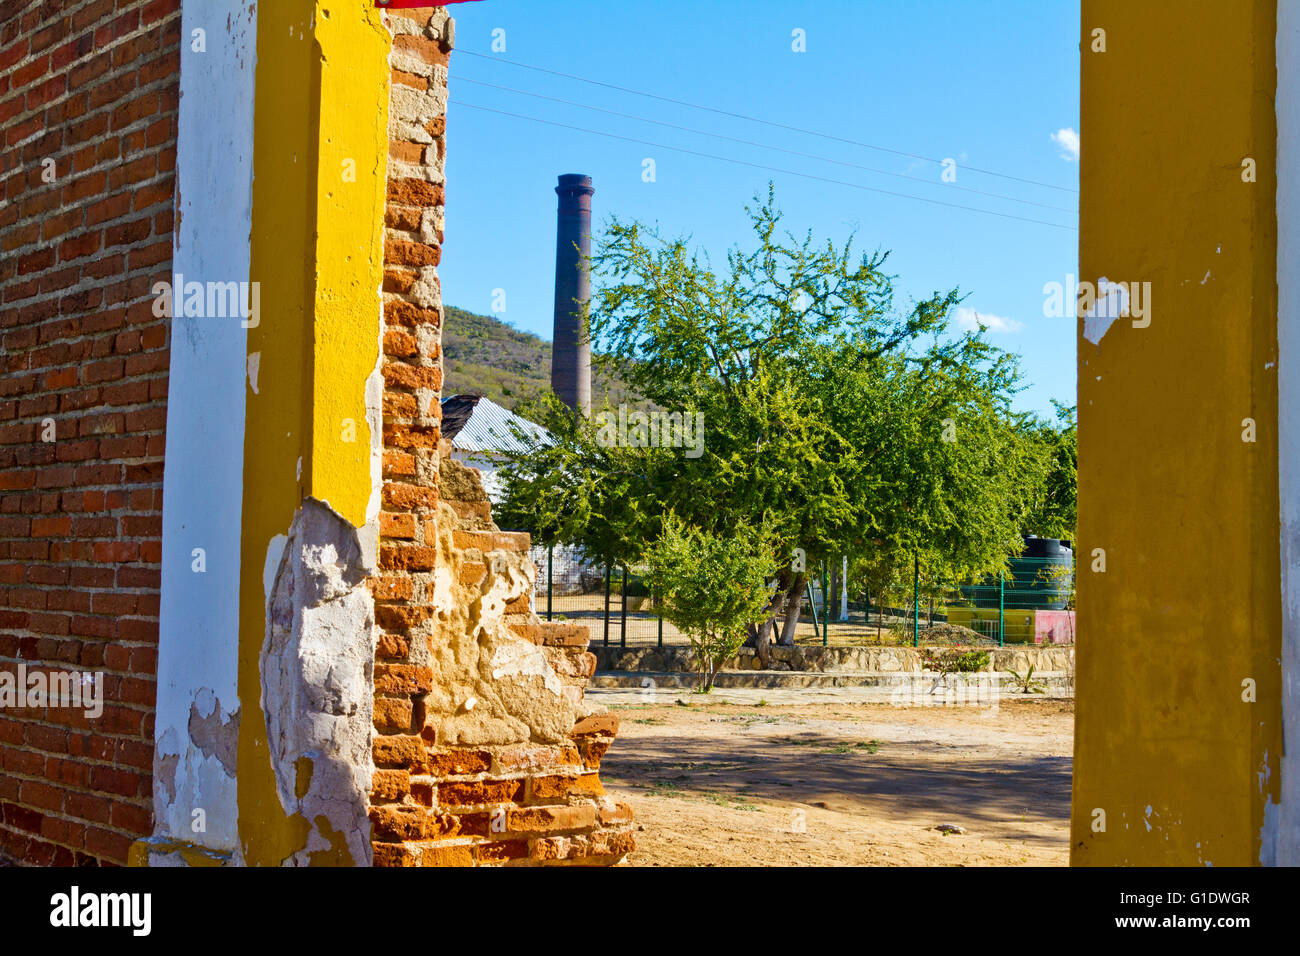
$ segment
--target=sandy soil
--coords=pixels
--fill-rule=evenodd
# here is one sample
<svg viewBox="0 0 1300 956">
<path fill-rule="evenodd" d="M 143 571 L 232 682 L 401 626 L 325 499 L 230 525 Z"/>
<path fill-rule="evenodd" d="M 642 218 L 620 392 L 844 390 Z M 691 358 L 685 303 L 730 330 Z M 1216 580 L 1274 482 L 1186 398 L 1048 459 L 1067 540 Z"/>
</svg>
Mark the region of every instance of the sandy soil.
<svg viewBox="0 0 1300 956">
<path fill-rule="evenodd" d="M 882 702 L 857 701 L 848 689 L 809 704 L 795 691 L 767 690 L 740 700 L 712 699 L 684 692 L 675 700 L 667 694 L 653 704 L 631 703 L 629 694 L 611 694 L 604 702 L 621 715 L 621 730 L 600 771 L 609 792 L 633 805 L 638 823 L 638 850 L 629 857 L 633 865 L 1063 865 L 1067 863 L 1073 717 L 1072 700 L 1004 699 L 995 710 L 971 708 L 898 708 Z M 933 827 L 954 823 L 966 832 L 946 835 Z"/>
</svg>

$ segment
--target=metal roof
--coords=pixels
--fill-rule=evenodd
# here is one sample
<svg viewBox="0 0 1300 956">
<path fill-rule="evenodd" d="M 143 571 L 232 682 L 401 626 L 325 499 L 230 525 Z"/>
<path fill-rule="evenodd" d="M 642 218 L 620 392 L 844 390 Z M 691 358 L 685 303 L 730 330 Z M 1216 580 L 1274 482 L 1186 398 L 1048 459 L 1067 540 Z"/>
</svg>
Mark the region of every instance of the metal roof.
<svg viewBox="0 0 1300 956">
<path fill-rule="evenodd" d="M 482 397 L 481 395 L 455 395 L 442 399 L 441 404 L 441 431 L 442 437 L 450 441 L 455 439 L 472 414 L 475 406 Z"/>
<path fill-rule="evenodd" d="M 549 433 L 544 429 L 484 397 L 477 400 L 472 413 L 453 439 L 453 446 L 457 451 L 510 454 L 524 451 L 528 446 L 527 441 L 516 437 L 514 431 L 518 430 L 535 441 L 549 441 Z M 451 396 L 444 403 L 451 401 L 460 396 Z"/>
</svg>

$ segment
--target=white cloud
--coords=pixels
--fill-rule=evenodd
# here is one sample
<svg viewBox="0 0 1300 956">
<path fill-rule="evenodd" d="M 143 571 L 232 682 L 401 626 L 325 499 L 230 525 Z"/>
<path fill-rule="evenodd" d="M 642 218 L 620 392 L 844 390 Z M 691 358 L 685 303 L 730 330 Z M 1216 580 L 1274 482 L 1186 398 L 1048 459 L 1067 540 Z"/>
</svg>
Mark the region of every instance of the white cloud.
<svg viewBox="0 0 1300 956">
<path fill-rule="evenodd" d="M 958 307 L 955 313 L 956 325 L 963 331 L 974 331 L 978 328 L 983 327 L 994 333 L 1013 333 L 1021 331 L 1024 326 L 1017 320 L 979 311 L 966 307 Z"/>
<path fill-rule="evenodd" d="M 1061 157 L 1069 161 L 1077 161 L 1080 154 L 1080 137 L 1078 132 L 1072 128 L 1062 128 L 1051 134 L 1050 139 L 1062 149 Z"/>
</svg>

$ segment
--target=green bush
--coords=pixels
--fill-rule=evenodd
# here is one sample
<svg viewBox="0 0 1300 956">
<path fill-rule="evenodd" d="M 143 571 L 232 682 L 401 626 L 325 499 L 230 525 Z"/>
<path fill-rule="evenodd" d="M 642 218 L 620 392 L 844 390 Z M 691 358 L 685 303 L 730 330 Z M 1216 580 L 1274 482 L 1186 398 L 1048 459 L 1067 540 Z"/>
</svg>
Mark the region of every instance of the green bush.
<svg viewBox="0 0 1300 956">
<path fill-rule="evenodd" d="M 959 647 L 947 648 L 927 648 L 922 649 L 921 656 L 926 669 L 945 676 L 951 673 L 966 673 L 982 671 L 989 665 L 991 658 L 990 652 Z"/>
<path fill-rule="evenodd" d="M 688 636 L 695 662 L 701 673 L 700 692 L 711 692 L 718 669 L 738 652 L 747 637 L 747 629 L 765 618 L 771 594 L 766 581 L 774 574 L 773 549 L 763 536 L 741 523 L 719 536 L 685 525 L 672 513 L 665 518 L 662 535 L 648 554 L 649 568 L 647 579 L 663 597 L 662 616 Z"/>
</svg>

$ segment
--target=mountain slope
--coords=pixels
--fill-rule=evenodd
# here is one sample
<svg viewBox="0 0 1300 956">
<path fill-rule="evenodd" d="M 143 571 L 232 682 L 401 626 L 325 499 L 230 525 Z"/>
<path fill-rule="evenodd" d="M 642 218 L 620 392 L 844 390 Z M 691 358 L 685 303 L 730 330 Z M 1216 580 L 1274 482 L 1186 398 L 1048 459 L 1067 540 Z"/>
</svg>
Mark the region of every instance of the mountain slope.
<svg viewBox="0 0 1300 956">
<path fill-rule="evenodd" d="M 551 343 L 531 333 L 523 332 L 495 318 L 476 314 L 451 306 L 445 306 L 442 333 L 444 381 L 443 396 L 468 393 L 480 394 L 513 411 L 537 398 L 550 389 Z M 593 372 L 592 407 L 600 407 L 607 392 L 612 405 L 626 400 L 627 391 L 620 382 L 600 372 Z"/>
</svg>

